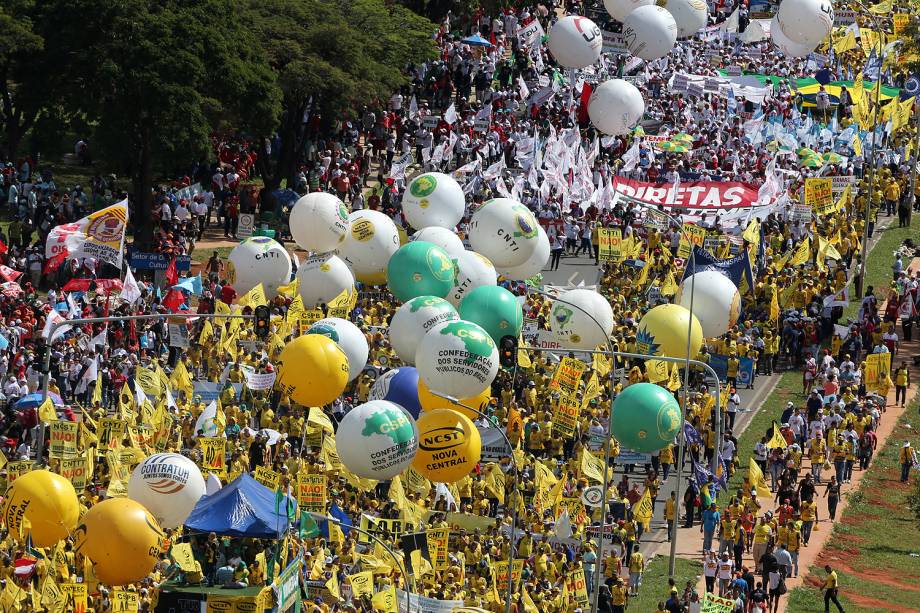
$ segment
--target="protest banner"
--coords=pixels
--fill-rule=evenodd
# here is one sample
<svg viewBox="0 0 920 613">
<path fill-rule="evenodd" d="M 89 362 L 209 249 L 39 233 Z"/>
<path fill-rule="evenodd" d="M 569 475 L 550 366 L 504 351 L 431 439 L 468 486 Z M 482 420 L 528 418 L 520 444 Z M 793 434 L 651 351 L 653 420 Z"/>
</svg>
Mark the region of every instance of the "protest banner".
<svg viewBox="0 0 920 613">
<path fill-rule="evenodd" d="M 127 431 L 127 421 L 115 418 L 103 417 L 99 422 L 99 427 L 98 436 L 100 449 L 114 449 L 121 446 Z"/>
<path fill-rule="evenodd" d="M 58 470 L 58 474 L 70 480 L 75 489 L 79 492 L 85 488 L 92 476 L 91 469 L 91 462 L 84 457 L 78 457 L 69 459 L 62 459 L 59 464 Z"/>
<path fill-rule="evenodd" d="M 297 486 L 297 500 L 302 511 L 322 513 L 326 512 L 327 484 L 327 476 L 319 474 L 302 474 L 298 475 Z"/>
<path fill-rule="evenodd" d="M 30 460 L 21 460 L 19 461 L 9 462 L 6 467 L 7 473 L 7 481 L 8 485 L 13 483 L 17 478 L 29 472 L 33 469 L 35 463 Z"/>
<path fill-rule="evenodd" d="M 682 224 L 680 240 L 676 256 L 680 258 L 688 258 L 691 254 L 693 246 L 703 247 L 706 236 L 706 229 L 700 226 L 687 223 Z"/>
<path fill-rule="evenodd" d="M 700 612 L 703 613 L 732 613 L 735 608 L 735 604 L 732 599 L 715 596 L 712 592 L 706 592 L 704 595 Z"/>
<path fill-rule="evenodd" d="M 573 396 L 578 390 L 580 381 L 582 376 L 587 368 L 587 364 L 579 360 L 567 356 L 562 358 L 553 375 L 550 385 L 550 389 L 559 391 L 566 396 Z"/>
<path fill-rule="evenodd" d="M 811 207 L 814 211 L 816 215 L 825 215 L 835 210 L 835 203 L 833 197 L 833 188 L 832 179 L 828 177 L 807 177 L 805 180 L 805 204 Z"/>
<path fill-rule="evenodd" d="M 112 613 L 137 613 L 139 605 L 139 594 L 135 591 L 129 591 L 123 588 L 116 588 L 112 589 L 111 608 Z"/>
<path fill-rule="evenodd" d="M 496 587 L 499 593 L 503 593 L 507 592 L 509 583 L 508 568 L 508 560 L 502 560 L 493 562 L 495 572 L 496 582 Z M 522 573 L 525 560 L 520 560 L 516 559 L 512 561 L 511 581 L 516 588 L 519 584 Z"/>
<path fill-rule="evenodd" d="M 619 197 L 662 207 L 666 209 L 682 209 L 681 213 L 685 221 L 696 221 L 705 213 L 709 219 L 719 215 L 723 221 L 741 219 L 750 214 L 750 210 L 759 208 L 757 187 L 742 182 L 696 181 L 682 181 L 676 189 L 672 183 L 655 183 L 638 181 L 615 175 L 612 179 L 612 184 Z"/>
<path fill-rule="evenodd" d="M 65 596 L 65 610 L 71 613 L 86 613 L 87 608 L 88 588 L 87 584 L 83 583 L 61 583 L 59 586 L 62 592 Z"/>
<path fill-rule="evenodd" d="M 598 228 L 599 259 L 605 261 L 612 261 L 616 262 L 623 259 L 622 246 L 622 232 L 620 228 Z"/>
<path fill-rule="evenodd" d="M 437 571 L 446 570 L 449 566 L 448 554 L 450 528 L 428 528 L 426 531 L 429 554 L 433 567 Z"/>
<path fill-rule="evenodd" d="M 736 379 L 736 383 L 738 387 L 745 387 L 749 385 L 753 382 L 754 368 L 754 360 L 751 358 L 743 357 L 738 359 L 740 362 Z M 709 364 L 716 373 L 722 382 L 727 380 L 728 366 L 728 362 L 729 356 L 716 354 L 710 354 L 710 359 Z"/>
<path fill-rule="evenodd" d="M 401 535 L 412 529 L 411 522 L 400 519 L 387 519 L 372 517 L 365 514 L 361 515 L 360 527 L 363 532 L 368 532 L 385 542 L 397 540 Z M 358 543 L 368 543 L 372 540 L 365 534 L 359 534 Z"/>
<path fill-rule="evenodd" d="M 212 472 L 219 476 L 226 476 L 225 462 L 226 444 L 227 440 L 220 437 L 207 438 L 204 437 L 197 439 L 202 449 L 202 470 Z"/>
<path fill-rule="evenodd" d="M 557 433 L 565 438 L 572 438 L 578 426 L 581 409 L 579 403 L 573 398 L 569 396 L 564 396 L 559 399 L 556 404 L 553 415 L 553 426 L 554 433 Z"/>
<path fill-rule="evenodd" d="M 62 459 L 69 459 L 74 458 L 77 454 L 77 435 L 79 426 L 76 422 L 62 421 L 51 422 L 49 428 L 50 432 L 49 453 L 49 458 Z"/>
<path fill-rule="evenodd" d="M 575 605 L 585 611 L 590 609 L 590 603 L 587 590 L 587 584 L 584 569 L 577 569 L 570 572 L 566 575 L 566 583 L 570 594 L 574 599 Z"/>
<path fill-rule="evenodd" d="M 278 472 L 272 470 L 264 466 L 257 466 L 253 475 L 256 480 L 263 485 L 274 492 L 279 489 L 281 476 Z"/>
</svg>

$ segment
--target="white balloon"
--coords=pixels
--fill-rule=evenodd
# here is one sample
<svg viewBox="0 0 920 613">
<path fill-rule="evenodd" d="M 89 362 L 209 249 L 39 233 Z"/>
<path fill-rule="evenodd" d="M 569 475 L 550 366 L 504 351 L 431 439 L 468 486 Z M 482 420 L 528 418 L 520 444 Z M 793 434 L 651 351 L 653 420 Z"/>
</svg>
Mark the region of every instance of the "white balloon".
<svg viewBox="0 0 920 613">
<path fill-rule="evenodd" d="M 783 0 L 775 17 L 776 22 L 780 24 L 783 33 L 791 42 L 814 49 L 830 34 L 834 19 L 834 9 L 830 0 Z"/>
<path fill-rule="evenodd" d="M 461 300 L 475 288 L 487 285 L 495 285 L 497 281 L 497 273 L 495 268 L 487 258 L 473 251 L 465 251 L 453 260 L 457 273 L 455 279 L 454 286 L 448 294 L 446 299 L 455 307 L 459 307 Z"/>
<path fill-rule="evenodd" d="M 539 238 L 537 247 L 527 261 L 517 266 L 499 268 L 498 272 L 507 279 L 516 280 L 523 280 L 528 279 L 541 272 L 550 257 L 550 243 L 547 235 L 545 231 L 542 227 L 538 227 Z"/>
<path fill-rule="evenodd" d="M 693 274 L 681 283 L 677 297 L 678 304 L 690 310 L 691 306 L 691 288 L 692 290 L 693 313 L 700 322 L 705 338 L 712 338 L 721 336 L 736 324 L 740 315 L 741 295 L 734 283 L 726 276 L 718 272 L 709 270 Z"/>
<path fill-rule="evenodd" d="M 340 421 L 335 438 L 336 450 L 340 460 L 348 470 L 362 478 L 381 480 L 391 479 L 405 470 L 411 463 L 418 449 L 418 428 L 410 414 L 401 406 L 385 400 L 374 400 L 355 407 Z"/>
<path fill-rule="evenodd" d="M 466 204 L 463 189 L 454 178 L 446 174 L 435 172 L 429 172 L 415 177 L 409 184 L 402 199 L 402 209 L 406 219 L 413 228 L 421 229 L 430 226 L 436 226 L 452 229 L 460 222 L 465 212 Z"/>
<path fill-rule="evenodd" d="M 623 22 L 630 13 L 638 7 L 654 4 L 654 0 L 604 0 L 603 4 L 609 14 L 618 21 Z"/>
<path fill-rule="evenodd" d="M 642 95 L 634 85 L 622 79 L 612 79 L 604 82 L 595 88 L 591 95 L 588 110 L 589 117 L 597 129 L 608 135 L 623 135 L 628 133 L 640 122 L 645 110 L 645 104 Z"/>
<path fill-rule="evenodd" d="M 301 265 L 297 272 L 297 277 L 299 281 L 299 292 L 305 307 L 309 309 L 323 303 L 328 303 L 345 291 L 354 291 L 354 278 L 350 270 L 343 260 L 331 253 L 325 253 L 307 258 Z"/>
<path fill-rule="evenodd" d="M 290 256 L 283 246 L 270 237 L 249 237 L 233 248 L 228 257 L 228 268 L 227 279 L 239 295 L 244 295 L 261 282 L 267 298 L 271 299 L 276 295 L 278 287 L 290 281 L 292 264 Z"/>
<path fill-rule="evenodd" d="M 209 473 L 205 481 L 206 485 L 206 490 L 205 495 L 211 496 L 216 493 L 222 489 L 222 484 L 219 478 L 213 473 Z"/>
<path fill-rule="evenodd" d="M 673 17 L 677 26 L 678 38 L 685 38 L 691 36 L 706 26 L 708 19 L 708 8 L 705 0 L 666 0 L 664 7 Z"/>
<path fill-rule="evenodd" d="M 390 258 L 400 246 L 399 233 L 393 221 L 382 212 L 366 209 L 349 214 L 350 230 L 344 242 L 339 247 L 337 252 L 360 282 L 372 285 L 380 285 L 386 283 L 386 269 Z"/>
<path fill-rule="evenodd" d="M 552 302 L 550 320 L 550 328 L 566 347 L 593 349 L 600 345 L 606 345 L 608 339 L 613 330 L 614 321 L 613 310 L 608 300 L 595 291 L 586 289 L 573 289 L 560 294 L 559 299 Z"/>
<path fill-rule="evenodd" d="M 528 260 L 538 246 L 539 234 L 537 221 L 533 214 L 526 206 L 514 200 L 505 198 L 497 198 L 484 202 L 472 215 L 469 232 L 469 240 L 473 250 L 483 255 L 491 261 L 495 267 L 518 266 Z"/>
<path fill-rule="evenodd" d="M 586 17 L 569 15 L 561 18 L 550 29 L 547 42 L 547 47 L 555 59 L 561 66 L 572 69 L 586 68 L 599 60 L 603 45 L 601 30 L 595 23 Z"/>
<path fill-rule="evenodd" d="M 438 392 L 457 398 L 467 398 L 476 396 L 492 385 L 498 370 L 498 352 L 494 342 L 486 331 L 473 322 L 459 320 L 438 324 L 423 337 L 416 354 L 416 367 L 420 377 L 431 392 Z"/>
<path fill-rule="evenodd" d="M 460 319 L 455 307 L 445 299 L 433 296 L 420 296 L 410 300 L 399 307 L 396 311 L 390 323 L 389 330 L 389 340 L 398 357 L 406 364 L 414 364 L 417 350 L 422 339 L 429 330 L 439 324 L 450 321 L 456 321 Z"/>
<path fill-rule="evenodd" d="M 623 35 L 627 47 L 631 54 L 647 61 L 651 61 L 663 57 L 669 53 L 676 42 L 677 36 L 677 25 L 675 19 L 665 8 L 655 5 L 649 5 L 636 8 L 624 19 Z"/>
<path fill-rule="evenodd" d="M 349 213 L 343 202 L 333 195 L 325 192 L 314 192 L 299 198 L 291 211 L 289 223 L 292 236 L 297 244 L 305 250 L 320 253 L 335 250 L 344 240 L 349 228 Z"/>
<path fill-rule="evenodd" d="M 349 373 L 349 381 L 354 380 L 362 371 L 367 363 L 369 351 L 367 340 L 364 334 L 356 325 L 349 321 L 341 318 L 330 317 L 322 319 L 316 322 L 307 330 L 306 334 L 320 334 L 333 340 L 346 355 L 348 359 Z"/>
<path fill-rule="evenodd" d="M 462 241 L 453 229 L 449 229 L 438 226 L 429 226 L 418 231 L 413 234 L 410 240 L 429 242 L 438 246 L 445 250 L 451 258 L 455 258 L 465 251 Z"/>
<path fill-rule="evenodd" d="M 771 39 L 774 45 L 787 56 L 798 58 L 804 57 L 810 54 L 817 45 L 803 44 L 792 41 L 783 31 L 781 26 L 776 16 L 771 20 L 770 31 Z"/>
<path fill-rule="evenodd" d="M 157 453 L 143 460 L 134 470 L 130 478 L 127 489 L 129 498 L 143 505 L 165 529 L 172 529 L 182 525 L 206 491 L 205 481 L 198 467 L 190 459 L 175 453 Z"/>
</svg>

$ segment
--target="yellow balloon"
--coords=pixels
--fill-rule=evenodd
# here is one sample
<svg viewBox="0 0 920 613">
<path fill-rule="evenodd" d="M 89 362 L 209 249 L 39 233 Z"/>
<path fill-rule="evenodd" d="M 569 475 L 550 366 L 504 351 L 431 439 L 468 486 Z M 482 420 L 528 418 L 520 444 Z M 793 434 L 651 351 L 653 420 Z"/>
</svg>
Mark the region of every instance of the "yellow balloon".
<svg viewBox="0 0 920 613">
<path fill-rule="evenodd" d="M 46 470 L 34 470 L 16 479 L 6 492 L 2 515 L 9 532 L 16 535 L 23 531 L 23 537 L 27 536 L 22 528 L 23 519 L 27 519 L 31 526 L 31 536 L 34 545 L 38 547 L 49 547 L 68 536 L 76 526 L 79 519 L 79 503 L 75 489 L 69 480 L 59 475 Z"/>
<path fill-rule="evenodd" d="M 348 359 L 340 347 L 328 337 L 317 334 L 310 334 L 293 339 L 283 349 L 277 362 L 278 372 L 276 384 L 283 393 L 291 397 L 295 402 L 304 406 L 321 406 L 331 403 L 343 392 L 348 381 L 349 368 Z"/>
<path fill-rule="evenodd" d="M 75 529 L 74 551 L 85 555 L 93 561 L 95 574 L 101 582 L 114 586 L 124 585 L 141 580 L 152 571 L 164 546 L 166 536 L 154 518 L 139 502 L 126 498 L 107 499 L 94 506 L 84 515 L 82 523 Z"/>
<path fill-rule="evenodd" d="M 663 356 L 684 358 L 687 354 L 688 325 L 690 328 L 690 358 L 695 359 L 703 342 L 703 331 L 698 319 L 685 307 L 675 304 L 664 304 L 653 308 L 641 319 L 636 339 L 636 353 L 652 356 Z"/>
<path fill-rule="evenodd" d="M 481 458 L 482 443 L 478 430 L 471 420 L 458 412 L 447 409 L 437 409 L 421 414 L 417 422 L 419 434 L 419 449 L 411 465 L 415 470 L 433 482 L 452 483 L 460 480 L 472 471 Z"/>
<path fill-rule="evenodd" d="M 423 380 L 419 377 L 418 384 L 418 396 L 423 412 L 432 411 L 438 409 L 449 409 L 457 412 L 473 420 L 481 417 L 477 414 L 468 410 L 462 406 L 455 404 L 444 398 L 435 395 L 430 392 Z M 484 413 L 488 407 L 490 401 L 491 387 L 488 387 L 478 395 L 470 398 L 459 399 L 460 403 L 477 409 Z"/>
</svg>

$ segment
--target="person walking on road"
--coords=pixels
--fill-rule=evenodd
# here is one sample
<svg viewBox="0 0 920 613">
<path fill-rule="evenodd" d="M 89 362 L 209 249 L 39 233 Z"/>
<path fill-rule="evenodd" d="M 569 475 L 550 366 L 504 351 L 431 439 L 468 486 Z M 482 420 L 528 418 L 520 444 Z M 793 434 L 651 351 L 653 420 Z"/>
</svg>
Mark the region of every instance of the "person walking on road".
<svg viewBox="0 0 920 613">
<path fill-rule="evenodd" d="M 823 584 L 824 596 L 824 609 L 825 613 L 830 613 L 830 602 L 834 603 L 840 613 L 845 613 L 843 608 L 838 599 L 838 579 L 837 574 L 830 565 L 825 565 L 824 569 L 827 574 Z"/>
</svg>

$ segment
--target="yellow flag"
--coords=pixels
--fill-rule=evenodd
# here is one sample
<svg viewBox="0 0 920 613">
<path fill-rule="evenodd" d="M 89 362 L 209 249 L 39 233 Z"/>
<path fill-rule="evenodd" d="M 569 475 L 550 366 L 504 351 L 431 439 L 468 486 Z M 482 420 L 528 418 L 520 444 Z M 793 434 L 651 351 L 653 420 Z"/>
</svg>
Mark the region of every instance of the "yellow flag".
<svg viewBox="0 0 920 613">
<path fill-rule="evenodd" d="M 673 296 L 679 289 L 674 276 L 673 270 L 669 270 L 662 284 L 660 291 L 661 295 L 666 296 Z"/>
<path fill-rule="evenodd" d="M 789 264 L 793 266 L 797 266 L 806 263 L 810 258 L 810 251 L 811 247 L 810 240 L 807 236 L 802 242 L 795 252 L 792 258 L 790 259 Z"/>
<path fill-rule="evenodd" d="M 611 369 L 610 362 L 606 357 L 596 353 L 593 356 L 592 368 L 597 372 L 600 377 L 605 378 L 608 376 Z"/>
<path fill-rule="evenodd" d="M 756 490 L 758 496 L 770 497 L 772 495 L 770 487 L 765 478 L 761 469 L 752 456 L 749 460 L 749 481 Z"/>
<path fill-rule="evenodd" d="M 647 261 L 642 269 L 638 278 L 634 284 L 638 287 L 644 287 L 648 279 L 650 265 Z"/>
<path fill-rule="evenodd" d="M 519 348 L 517 355 L 517 363 L 519 367 L 527 369 L 532 367 L 532 362 L 528 353 L 525 349 Z"/>
<path fill-rule="evenodd" d="M 253 307 L 267 304 L 268 301 L 266 297 L 263 285 L 260 283 L 245 294 L 236 301 L 241 306 L 249 306 Z"/>
<path fill-rule="evenodd" d="M 581 467 L 582 475 L 590 481 L 603 484 L 604 462 L 585 448 L 582 453 Z"/>
<path fill-rule="evenodd" d="M 277 287 L 277 293 L 289 297 L 294 298 L 295 296 L 299 296 L 299 278 L 295 277 L 292 281 L 287 284 Z"/>
<path fill-rule="evenodd" d="M 854 155 L 861 156 L 863 155 L 863 151 L 862 144 L 861 140 L 858 134 L 855 134 L 853 139 L 851 143 L 852 148 L 854 152 Z"/>
<path fill-rule="evenodd" d="M 787 441 L 782 435 L 776 422 L 774 421 L 772 425 L 772 434 L 770 439 L 767 443 L 767 448 L 771 449 L 776 448 L 786 449 L 788 445 Z"/>
<path fill-rule="evenodd" d="M 818 242 L 819 246 L 818 251 L 818 260 L 823 263 L 826 257 L 836 260 L 841 260 L 842 257 L 835 247 L 828 241 L 822 237 L 818 235 Z"/>
<path fill-rule="evenodd" d="M 778 321 L 780 310 L 778 300 L 778 291 L 774 291 L 772 295 L 771 300 L 769 316 L 770 321 L 774 322 Z"/>
<path fill-rule="evenodd" d="M 325 587 L 327 588 L 331 596 L 335 598 L 336 600 L 340 600 L 341 598 L 338 581 L 337 574 L 333 573 L 330 579 L 325 583 Z"/>
<path fill-rule="evenodd" d="M 366 571 L 347 576 L 347 578 L 352 588 L 353 595 L 359 599 L 366 595 L 367 596 L 373 596 L 374 580 L 372 571 Z"/>
<path fill-rule="evenodd" d="M 670 376 L 668 364 L 666 361 L 650 359 L 645 361 L 645 367 L 649 382 L 654 383 L 667 380 Z"/>
<path fill-rule="evenodd" d="M 58 420 L 55 408 L 50 395 L 42 402 L 43 403 L 39 406 L 38 413 L 39 419 L 43 422 L 47 423 L 54 422 Z"/>
<path fill-rule="evenodd" d="M 758 245 L 760 237 L 760 223 L 756 218 L 751 220 L 747 227 L 743 233 L 742 238 L 749 243 Z"/>
<path fill-rule="evenodd" d="M 868 8 L 868 11 L 877 15 L 886 15 L 892 12 L 893 8 L 893 0 L 884 0 Z"/>
<path fill-rule="evenodd" d="M 667 389 L 673 392 L 680 388 L 682 384 L 679 374 L 679 369 L 676 363 L 672 363 L 671 368 L 670 376 L 668 381 L 666 385 Z"/>
<path fill-rule="evenodd" d="M 840 54 L 858 47 L 854 32 L 848 31 L 845 36 L 834 42 L 834 49 L 835 53 Z"/>
<path fill-rule="evenodd" d="M 372 604 L 376 611 L 378 609 L 386 613 L 397 613 L 397 600 L 395 587 L 391 587 L 375 594 L 372 599 Z"/>
<path fill-rule="evenodd" d="M 653 507 L 650 489 L 646 488 L 641 498 L 633 511 L 633 515 L 635 519 L 643 524 L 646 530 L 648 529 L 653 513 Z"/>
</svg>

